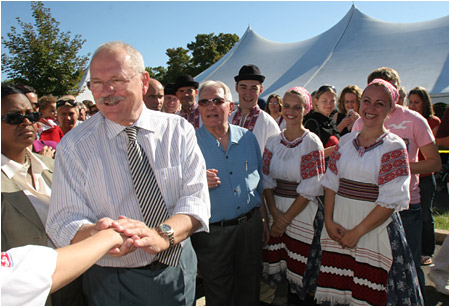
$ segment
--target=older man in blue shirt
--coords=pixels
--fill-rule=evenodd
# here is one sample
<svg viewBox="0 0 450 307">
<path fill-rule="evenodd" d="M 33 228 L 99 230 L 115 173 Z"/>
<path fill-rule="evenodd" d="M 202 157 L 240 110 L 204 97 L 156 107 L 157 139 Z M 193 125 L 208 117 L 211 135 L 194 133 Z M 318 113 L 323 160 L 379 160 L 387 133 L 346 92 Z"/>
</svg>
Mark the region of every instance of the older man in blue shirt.
<svg viewBox="0 0 450 307">
<path fill-rule="evenodd" d="M 197 254 L 199 271 L 204 279 L 204 290 L 207 305 L 259 305 L 259 294 L 263 241 L 267 238 L 268 228 L 265 205 L 261 197 L 263 193 L 262 178 L 262 159 L 258 143 L 253 133 L 244 128 L 230 124 L 227 119 L 234 107 L 230 90 L 225 84 L 219 81 L 207 81 L 200 86 L 198 103 L 203 126 L 196 131 L 198 144 L 206 161 L 208 182 L 211 204 L 210 233 L 199 233 L 192 236 L 192 243 Z"/>
</svg>

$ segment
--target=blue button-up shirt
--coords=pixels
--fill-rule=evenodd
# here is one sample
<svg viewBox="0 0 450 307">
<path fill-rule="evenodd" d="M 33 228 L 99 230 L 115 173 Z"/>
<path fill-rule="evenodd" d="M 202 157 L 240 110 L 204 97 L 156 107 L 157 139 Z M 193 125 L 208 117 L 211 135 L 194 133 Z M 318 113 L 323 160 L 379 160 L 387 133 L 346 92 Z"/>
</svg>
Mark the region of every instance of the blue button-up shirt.
<svg viewBox="0 0 450 307">
<path fill-rule="evenodd" d="M 257 140 L 253 133 L 244 128 L 230 124 L 230 137 L 227 150 L 225 151 L 216 138 L 203 126 L 196 131 L 197 141 L 205 159 L 207 169 L 217 169 L 221 184 L 217 187 L 209 189 L 211 204 L 211 214 L 210 223 L 233 219 L 249 211 L 255 207 L 259 207 L 261 200 L 260 196 L 263 194 L 262 175 L 262 157 Z"/>
</svg>

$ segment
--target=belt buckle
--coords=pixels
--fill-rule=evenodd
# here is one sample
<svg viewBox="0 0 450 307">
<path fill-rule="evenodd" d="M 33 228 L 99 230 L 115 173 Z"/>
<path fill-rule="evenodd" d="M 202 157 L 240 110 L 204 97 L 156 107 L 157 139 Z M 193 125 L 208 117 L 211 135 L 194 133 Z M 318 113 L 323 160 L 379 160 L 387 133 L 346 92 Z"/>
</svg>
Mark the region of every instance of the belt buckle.
<svg viewBox="0 0 450 307">
<path fill-rule="evenodd" d="M 162 270 L 168 267 L 166 266 L 168 265 L 166 265 L 162 263 L 157 260 L 153 262 L 150 265 L 150 270 L 153 271 L 157 271 Z"/>
<path fill-rule="evenodd" d="M 243 216 L 239 218 L 238 219 L 238 224 L 241 224 L 247 222 L 247 216 Z"/>
</svg>

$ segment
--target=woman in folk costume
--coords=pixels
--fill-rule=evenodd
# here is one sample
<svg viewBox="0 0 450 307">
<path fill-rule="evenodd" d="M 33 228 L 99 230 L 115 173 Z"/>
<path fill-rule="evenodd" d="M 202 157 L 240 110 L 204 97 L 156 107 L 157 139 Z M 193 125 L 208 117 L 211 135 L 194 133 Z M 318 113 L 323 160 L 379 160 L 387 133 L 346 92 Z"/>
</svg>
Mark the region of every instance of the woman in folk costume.
<svg viewBox="0 0 450 307">
<path fill-rule="evenodd" d="M 398 100 L 398 91 L 389 83 L 380 79 L 375 79 L 364 90 L 360 106 L 360 113 L 364 126 L 361 131 L 352 132 L 343 136 L 331 156 L 326 174 L 322 182 L 325 189 L 325 228 L 321 237 L 322 258 L 315 297 L 318 303 L 352 305 L 422 305 L 423 301 L 412 256 L 406 241 L 404 232 L 398 212 L 407 208 L 410 200 L 409 190 L 410 174 L 407 150 L 404 140 L 384 129 L 384 122 L 389 112 Z"/>
<path fill-rule="evenodd" d="M 323 207 L 316 198 L 324 193 L 320 181 L 325 172 L 324 148 L 318 136 L 303 127 L 303 117 L 312 109 L 312 101 L 311 96 L 305 88 L 295 87 L 288 90 L 284 96 L 283 101 L 282 115 L 286 122 L 286 129 L 277 135 L 270 137 L 267 141 L 263 157 L 263 175 L 264 192 L 269 211 L 269 224 L 271 228 L 271 237 L 263 252 L 263 278 L 275 285 L 284 280 L 288 280 L 289 286 L 288 300 L 289 304 L 299 304 L 301 300 L 312 302 L 320 261 L 320 233 L 323 226 Z"/>
</svg>

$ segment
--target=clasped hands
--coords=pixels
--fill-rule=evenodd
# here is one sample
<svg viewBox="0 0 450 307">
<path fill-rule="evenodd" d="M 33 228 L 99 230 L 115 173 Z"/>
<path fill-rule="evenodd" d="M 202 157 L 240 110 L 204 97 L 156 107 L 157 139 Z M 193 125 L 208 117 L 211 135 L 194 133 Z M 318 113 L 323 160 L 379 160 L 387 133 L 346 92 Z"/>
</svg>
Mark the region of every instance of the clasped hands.
<svg viewBox="0 0 450 307">
<path fill-rule="evenodd" d="M 276 237 L 281 237 L 284 233 L 287 227 L 291 222 L 292 221 L 288 218 L 286 216 L 283 212 L 278 209 L 275 208 L 273 213 L 272 214 L 274 220 L 271 227 L 270 232 L 271 236 Z"/>
<path fill-rule="evenodd" d="M 91 232 L 91 236 L 95 233 L 110 228 L 121 234 L 124 243 L 111 249 L 107 254 L 115 257 L 120 257 L 129 254 L 139 248 L 150 254 L 157 254 L 169 248 L 170 244 L 169 240 L 166 238 L 161 236 L 154 228 L 150 228 L 143 222 L 131 219 L 124 216 L 119 216 L 118 220 L 114 220 L 110 218 L 103 218 L 98 221 Z"/>
<path fill-rule="evenodd" d="M 342 248 L 354 248 L 357 244 L 360 238 L 363 234 L 358 226 L 350 230 L 346 229 L 339 224 L 331 220 L 325 219 L 325 226 L 330 238 L 340 244 Z"/>
</svg>

